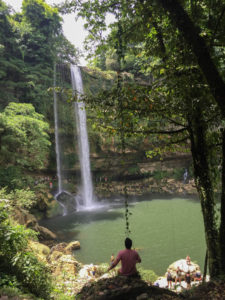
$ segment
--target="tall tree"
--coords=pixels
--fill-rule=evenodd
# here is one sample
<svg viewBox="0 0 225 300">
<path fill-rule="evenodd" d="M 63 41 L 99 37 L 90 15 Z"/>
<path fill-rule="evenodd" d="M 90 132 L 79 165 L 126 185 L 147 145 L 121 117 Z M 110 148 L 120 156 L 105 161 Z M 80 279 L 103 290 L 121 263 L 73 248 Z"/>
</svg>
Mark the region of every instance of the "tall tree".
<svg viewBox="0 0 225 300">
<path fill-rule="evenodd" d="M 120 0 L 102 1 L 89 1 L 80 7 L 78 1 L 75 8 L 80 10 L 80 15 L 88 17 L 87 27 L 91 32 L 92 41 L 95 36 L 101 36 L 100 28 L 105 30 L 105 16 L 107 12 L 121 15 L 120 22 L 123 27 L 123 39 L 127 48 L 133 43 L 142 45 L 142 51 L 138 53 L 143 57 L 142 68 L 151 72 L 153 76 L 153 81 L 150 90 L 146 93 L 141 92 L 139 97 L 127 93 L 120 96 L 135 101 L 135 105 L 128 103 L 126 110 L 130 120 L 128 131 L 135 133 L 133 126 L 139 124 L 144 130 L 140 116 L 135 118 L 139 111 L 143 111 L 146 105 L 150 108 L 142 113 L 143 117 L 152 112 L 151 107 L 158 108 L 155 112 L 167 122 L 157 122 L 158 126 L 148 133 L 167 133 L 159 127 L 171 124 L 171 128 L 178 127 L 177 133 L 187 133 L 190 140 L 194 166 L 196 186 L 200 196 L 205 228 L 206 242 L 209 253 L 209 261 L 210 275 L 214 277 L 225 273 L 225 212 L 225 190 L 224 186 L 225 168 L 220 179 L 220 189 L 222 185 L 222 192 L 220 216 L 220 233 L 219 231 L 215 209 L 215 192 L 218 167 L 224 159 L 222 152 L 221 143 L 224 136 L 223 131 L 224 103 L 224 68 L 220 59 L 225 56 L 224 49 L 224 28 L 221 23 L 225 16 L 224 1 L 218 0 L 216 10 L 212 6 L 212 1 L 167 1 L 162 0 L 149 2 L 141 0 L 127 1 Z M 215 129 L 221 121 L 221 131 Z M 148 126 L 152 126 L 152 122 L 145 122 Z M 166 132 L 172 134 L 171 130 Z M 116 45 L 117 40 L 113 39 Z M 110 99 L 108 94 L 107 102 Z"/>
</svg>

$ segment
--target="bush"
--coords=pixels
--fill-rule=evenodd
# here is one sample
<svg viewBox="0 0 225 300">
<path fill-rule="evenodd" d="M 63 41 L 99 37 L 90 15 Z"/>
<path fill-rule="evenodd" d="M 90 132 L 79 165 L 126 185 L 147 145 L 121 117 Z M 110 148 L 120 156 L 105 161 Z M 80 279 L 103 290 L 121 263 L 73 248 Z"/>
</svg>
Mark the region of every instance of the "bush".
<svg viewBox="0 0 225 300">
<path fill-rule="evenodd" d="M 1 289 L 5 287 L 9 287 L 9 288 L 11 287 L 16 289 L 20 288 L 21 285 L 20 284 L 17 279 L 15 275 L 11 275 L 5 274 L 1 272 L 0 273 L 0 287 Z"/>
<path fill-rule="evenodd" d="M 134 165 L 134 166 L 128 168 L 128 173 L 129 175 L 133 175 L 140 174 L 140 169 L 138 165 Z"/>
<path fill-rule="evenodd" d="M 8 188 L 12 189 L 15 187 L 21 187 L 22 185 L 22 173 L 20 168 L 15 166 L 11 166 L 6 168 L 1 167 L 0 170 L 0 175 L 1 181 L 0 186 L 3 187 L 7 186 Z"/>
<path fill-rule="evenodd" d="M 51 290 L 50 277 L 50 273 L 45 265 L 39 261 L 32 253 L 27 250 L 28 238 L 36 238 L 36 233 L 29 229 L 25 229 L 25 227 L 21 225 L 14 225 L 9 218 L 9 206 L 7 200 L 1 200 L 0 203 L 0 268 L 5 275 L 5 279 L 4 283 L 11 286 L 12 279 L 13 280 L 36 295 L 45 299 L 49 299 Z M 16 277 L 12 277 L 13 274 Z"/>
<path fill-rule="evenodd" d="M 153 272 L 155 271 L 149 270 L 145 270 L 139 267 L 138 269 L 138 273 L 139 272 L 142 279 L 142 280 L 147 281 L 152 283 L 157 280 L 158 276 Z"/>
<path fill-rule="evenodd" d="M 167 171 L 163 171 L 157 170 L 153 172 L 153 178 L 158 181 L 160 181 L 165 178 L 169 178 L 169 172 Z"/>
<path fill-rule="evenodd" d="M 28 210 L 32 207 L 33 207 L 37 200 L 34 192 L 29 189 L 23 190 L 25 189 L 15 189 L 15 190 L 8 193 L 6 188 L 2 188 L 1 190 L 0 188 L 0 199 L 8 199 L 10 202 L 10 204 L 23 209 Z"/>
<path fill-rule="evenodd" d="M 17 254 L 13 257 L 12 262 L 16 269 L 17 277 L 22 283 L 24 287 L 28 288 L 28 290 L 36 295 L 45 299 L 49 299 L 50 297 L 51 290 L 50 277 L 50 273 L 46 266 L 42 263 L 35 257 L 33 253 L 29 252 L 22 252 Z"/>
<path fill-rule="evenodd" d="M 185 171 L 185 168 L 176 168 L 178 169 L 174 169 L 173 172 L 172 176 L 176 181 L 183 180 L 183 176 Z"/>
<path fill-rule="evenodd" d="M 10 190 L 18 189 L 22 189 L 28 187 L 33 187 L 34 185 L 34 179 L 32 176 L 25 174 L 21 167 L 15 166 L 11 166 L 7 167 L 0 167 L 0 176 L 1 180 L 0 184 L 0 188 L 6 187 Z"/>
</svg>

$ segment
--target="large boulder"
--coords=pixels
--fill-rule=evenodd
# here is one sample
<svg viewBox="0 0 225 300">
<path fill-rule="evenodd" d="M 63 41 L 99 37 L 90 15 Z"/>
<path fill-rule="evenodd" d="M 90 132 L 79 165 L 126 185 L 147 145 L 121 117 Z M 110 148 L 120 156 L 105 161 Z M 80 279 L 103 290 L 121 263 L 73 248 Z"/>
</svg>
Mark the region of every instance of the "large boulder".
<svg viewBox="0 0 225 300">
<path fill-rule="evenodd" d="M 190 260 L 190 264 L 187 264 L 186 260 L 185 259 L 181 259 L 176 261 L 170 265 L 169 264 L 168 271 L 169 269 L 171 273 L 173 278 L 175 279 L 176 275 L 176 271 L 178 266 L 182 271 L 182 279 L 186 278 L 185 277 L 185 272 L 186 274 L 189 270 L 191 274 L 192 274 L 196 273 L 197 269 L 200 270 L 200 266 L 197 264 L 191 261 Z"/>
<path fill-rule="evenodd" d="M 40 233 L 38 237 L 39 239 L 39 240 L 43 241 L 48 240 L 56 240 L 57 237 L 56 234 L 55 234 L 51 231 L 45 227 L 41 226 L 38 225 L 37 228 L 36 232 L 37 230 Z"/>
<path fill-rule="evenodd" d="M 57 195 L 57 200 L 63 207 L 64 211 L 66 211 L 68 215 L 68 213 L 74 213 L 72 212 L 76 211 L 76 203 L 75 196 L 66 191 L 64 191 Z"/>
<path fill-rule="evenodd" d="M 49 204 L 46 211 L 46 217 L 48 218 L 52 218 L 56 216 L 62 215 L 63 213 L 63 209 L 62 207 L 57 200 L 56 201 L 55 199 L 50 202 L 49 203 Z"/>
<path fill-rule="evenodd" d="M 70 244 L 64 242 L 53 246 L 51 249 L 51 253 L 55 251 L 62 252 L 64 254 L 70 254 L 75 250 L 80 249 L 80 242 L 78 241 L 73 241 L 69 243 Z"/>
<path fill-rule="evenodd" d="M 180 299 L 177 294 L 167 289 L 162 289 L 154 286 L 150 286 L 144 281 L 139 278 L 132 277 L 126 276 L 116 276 L 116 277 L 101 279 L 97 281 L 89 281 L 80 291 L 77 296 L 80 300 L 138 300 L 159 299 L 163 300 L 170 299 L 176 300 Z"/>
<path fill-rule="evenodd" d="M 58 276 L 59 275 L 66 274 L 66 276 L 73 276 L 78 273 L 79 269 L 81 268 L 81 264 L 71 255 L 66 255 L 62 254 L 61 256 L 59 253 L 61 252 L 58 252 L 58 257 L 56 255 L 57 259 L 54 261 L 52 260 L 55 252 L 51 254 L 51 268 L 54 274 L 54 275 Z"/>
<path fill-rule="evenodd" d="M 50 248 L 47 246 L 38 242 L 34 241 L 32 241 L 30 240 L 28 245 L 29 247 L 35 254 L 38 258 L 38 259 L 42 261 L 47 262 L 47 257 L 50 253 Z"/>
<path fill-rule="evenodd" d="M 38 222 L 34 215 L 31 214 L 21 209 L 17 208 L 16 208 L 13 213 L 13 217 L 15 221 L 22 225 L 27 226 L 25 227 L 30 228 L 36 231 L 37 231 Z"/>
<path fill-rule="evenodd" d="M 74 241 L 72 242 L 71 242 L 66 246 L 65 251 L 67 252 L 71 252 L 75 250 L 80 249 L 80 242 L 78 241 Z"/>
<path fill-rule="evenodd" d="M 62 242 L 62 243 L 57 244 L 52 247 L 51 249 L 51 253 L 55 251 L 61 252 L 64 253 L 65 249 L 68 244 L 66 242 Z"/>
<path fill-rule="evenodd" d="M 38 237 L 39 241 L 44 242 L 51 241 L 55 241 L 57 237 L 53 232 L 46 228 L 42 226 L 40 226 L 35 216 L 21 209 L 15 209 L 13 216 L 14 220 L 20 224 L 35 231 L 39 233 Z"/>
<path fill-rule="evenodd" d="M 58 260 L 63 254 L 62 252 L 58 251 L 54 251 L 49 253 L 51 254 L 48 256 L 48 261 L 51 263 Z"/>
<path fill-rule="evenodd" d="M 194 275 L 198 269 L 199 272 L 200 268 L 199 265 L 190 261 L 189 265 L 185 259 L 180 259 L 171 264 L 168 268 L 167 271 L 171 271 L 170 272 L 174 281 L 176 277 L 176 271 L 178 266 L 182 271 L 181 274 L 181 287 L 180 285 L 177 289 L 178 292 L 180 292 L 182 288 L 186 288 L 187 286 L 185 280 L 185 275 L 189 270 L 193 279 L 194 277 Z M 153 284 L 161 288 L 166 288 L 168 285 L 167 278 L 167 274 L 166 272 L 164 276 L 160 276 Z"/>
</svg>

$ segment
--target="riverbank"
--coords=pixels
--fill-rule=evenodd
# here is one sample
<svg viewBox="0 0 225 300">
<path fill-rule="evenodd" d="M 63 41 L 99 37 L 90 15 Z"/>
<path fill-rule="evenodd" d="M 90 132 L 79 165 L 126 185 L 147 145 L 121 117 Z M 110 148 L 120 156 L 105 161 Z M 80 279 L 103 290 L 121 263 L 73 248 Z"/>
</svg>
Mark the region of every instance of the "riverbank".
<svg viewBox="0 0 225 300">
<path fill-rule="evenodd" d="M 73 299 L 73 297 L 77 297 L 81 300 L 103 300 L 107 299 L 116 300 L 120 299 L 123 300 L 142 300 L 151 298 L 152 299 L 181 299 L 180 293 L 186 290 L 185 286 L 182 284 L 184 288 L 171 291 L 164 287 L 158 287 L 157 284 L 160 279 L 162 282 L 162 277 L 158 278 L 151 270 L 140 270 L 140 278 L 132 278 L 121 276 L 117 276 L 118 267 L 110 272 L 106 272 L 110 264 L 92 265 L 94 264 L 84 265 L 76 260 L 76 252 L 80 247 L 79 241 L 74 241 L 68 244 L 66 243 L 61 243 L 54 246 L 51 249 L 48 247 L 36 242 L 32 242 L 30 245 L 31 248 L 41 261 L 48 265 L 54 279 L 54 291 L 52 295 L 53 299 L 60 299 L 60 296 L 63 292 L 65 299 Z M 176 267 L 176 263 L 180 264 L 181 262 L 179 261 L 168 267 L 172 269 Z M 196 270 L 196 265 L 193 262 L 193 270 Z M 185 264 L 185 260 L 181 263 Z"/>
<path fill-rule="evenodd" d="M 195 184 L 193 179 L 185 183 L 182 181 L 178 181 L 172 178 L 166 178 L 158 180 L 152 177 L 147 178 L 131 181 L 132 180 L 125 181 L 127 182 L 109 181 L 103 182 L 96 184 L 95 189 L 95 193 L 100 198 L 111 198 L 119 196 L 124 196 L 125 194 L 129 196 L 159 195 L 164 196 L 192 196 L 197 197 L 197 193 Z"/>
</svg>

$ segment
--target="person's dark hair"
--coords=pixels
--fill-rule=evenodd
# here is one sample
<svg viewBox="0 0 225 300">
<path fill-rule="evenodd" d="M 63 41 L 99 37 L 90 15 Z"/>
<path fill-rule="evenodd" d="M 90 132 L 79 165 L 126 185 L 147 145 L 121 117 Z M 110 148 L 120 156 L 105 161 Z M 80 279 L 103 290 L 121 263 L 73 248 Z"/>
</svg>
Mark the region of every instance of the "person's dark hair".
<svg viewBox="0 0 225 300">
<path fill-rule="evenodd" d="M 132 245 L 132 240 L 130 238 L 126 238 L 125 241 L 125 246 L 127 249 L 131 249 Z"/>
</svg>

